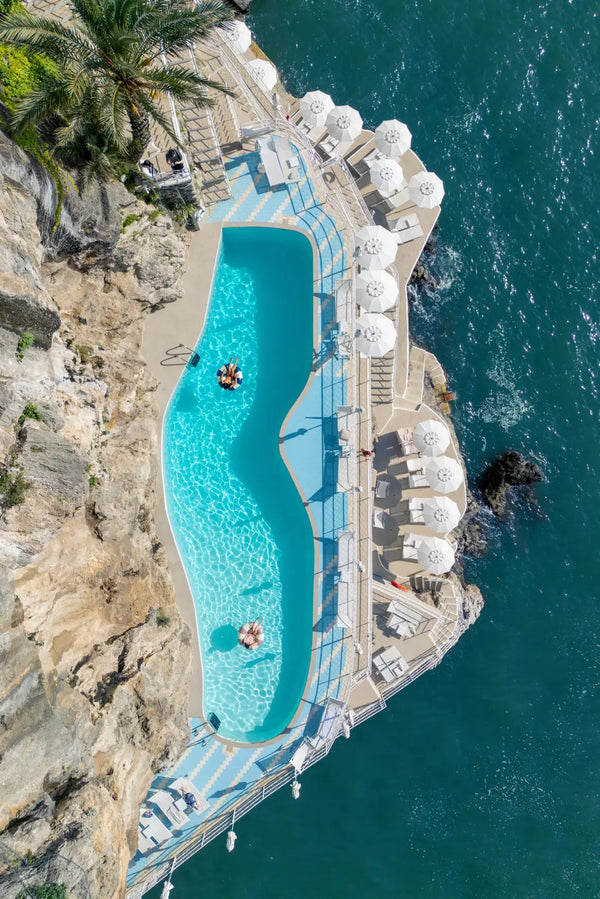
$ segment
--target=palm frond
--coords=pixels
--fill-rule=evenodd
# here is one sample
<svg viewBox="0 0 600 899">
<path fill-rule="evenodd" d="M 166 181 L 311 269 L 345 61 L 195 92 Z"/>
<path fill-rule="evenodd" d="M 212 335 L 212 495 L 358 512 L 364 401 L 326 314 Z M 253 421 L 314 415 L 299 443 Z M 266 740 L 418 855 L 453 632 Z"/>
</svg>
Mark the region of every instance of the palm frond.
<svg viewBox="0 0 600 899">
<path fill-rule="evenodd" d="M 68 27 L 55 20 L 32 15 L 25 11 L 16 11 L 5 16 L 0 22 L 0 40 L 10 45 L 22 47 L 44 54 L 60 65 L 67 60 L 77 59 L 87 63 L 98 58 L 93 45 L 86 40 L 78 29 Z"/>
</svg>

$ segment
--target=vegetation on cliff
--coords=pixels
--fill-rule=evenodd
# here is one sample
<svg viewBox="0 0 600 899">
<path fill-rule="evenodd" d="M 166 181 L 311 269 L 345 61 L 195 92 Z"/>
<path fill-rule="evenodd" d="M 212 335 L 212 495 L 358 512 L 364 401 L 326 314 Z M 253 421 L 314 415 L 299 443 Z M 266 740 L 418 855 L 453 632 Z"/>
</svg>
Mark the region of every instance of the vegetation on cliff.
<svg viewBox="0 0 600 899">
<path fill-rule="evenodd" d="M 201 106 L 210 105 L 209 90 L 228 90 L 187 67 L 179 57 L 186 49 L 232 18 L 232 10 L 220 0 L 203 0 L 192 5 L 187 0 L 71 0 L 75 24 L 59 22 L 55 18 L 33 15 L 18 4 L 0 16 L 0 40 L 6 45 L 0 49 L 0 81 L 4 86 L 4 99 L 11 113 L 10 126 L 16 136 L 34 133 L 59 163 L 79 169 L 86 175 L 107 178 L 120 175 L 140 159 L 150 140 L 150 122 L 156 122 L 178 143 L 172 127 L 167 96 Z"/>
</svg>

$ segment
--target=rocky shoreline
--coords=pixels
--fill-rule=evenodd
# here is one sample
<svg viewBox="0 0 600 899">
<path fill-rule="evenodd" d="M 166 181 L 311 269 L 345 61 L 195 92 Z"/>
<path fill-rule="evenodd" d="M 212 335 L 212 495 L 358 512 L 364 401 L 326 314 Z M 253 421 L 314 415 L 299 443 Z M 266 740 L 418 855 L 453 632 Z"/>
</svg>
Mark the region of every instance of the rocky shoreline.
<svg viewBox="0 0 600 899">
<path fill-rule="evenodd" d="M 0 648 L 3 670 L 0 692 L 0 748 L 2 767 L 0 826 L 2 896 L 15 898 L 26 885 L 58 880 L 69 888 L 69 896 L 122 896 L 131 852 L 136 848 L 139 806 L 156 771 L 180 753 L 188 741 L 187 699 L 190 665 L 190 633 L 179 617 L 167 564 L 153 522 L 158 456 L 155 387 L 140 354 L 145 311 L 178 298 L 186 248 L 186 236 L 175 232 L 171 219 L 136 201 L 120 184 L 83 197 L 69 191 L 55 231 L 56 192 L 46 172 L 2 136 L 0 143 L 0 492 Z"/>
</svg>

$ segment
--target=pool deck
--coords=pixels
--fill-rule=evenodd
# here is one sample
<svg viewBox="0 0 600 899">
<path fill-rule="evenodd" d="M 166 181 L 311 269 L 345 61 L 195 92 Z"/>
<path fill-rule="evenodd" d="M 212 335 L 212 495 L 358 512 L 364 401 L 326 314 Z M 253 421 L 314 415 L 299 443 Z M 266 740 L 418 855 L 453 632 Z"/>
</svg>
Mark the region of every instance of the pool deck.
<svg viewBox="0 0 600 899">
<path fill-rule="evenodd" d="M 157 812 L 152 797 L 155 790 L 169 790 L 177 777 L 188 777 L 208 806 L 203 812 L 188 814 L 182 829 L 166 822 L 172 836 L 158 848 L 132 858 L 127 896 L 136 899 L 167 875 L 172 863 L 180 864 L 267 796 L 293 778 L 292 756 L 301 747 L 309 752 L 303 768 L 323 758 L 339 735 L 382 709 L 392 694 L 438 663 L 462 632 L 460 599 L 449 579 L 429 576 L 413 563 L 389 558 L 409 524 L 401 524 L 397 533 L 373 530 L 372 509 L 380 504 L 373 494 L 377 476 L 395 477 L 402 504 L 412 495 L 429 496 L 433 491 L 408 489 L 396 432 L 427 418 L 440 418 L 450 429 L 444 373 L 433 355 L 409 344 L 407 282 L 439 215 L 439 209 L 416 209 L 424 235 L 401 246 L 391 269 L 401 289 L 397 307 L 389 312 L 398 332 L 397 346 L 388 361 L 364 359 L 355 352 L 345 358 L 337 352 L 335 293 L 342 282 L 353 283 L 352 258 L 355 231 L 378 216 L 342 161 L 321 162 L 292 121 L 298 103 L 277 84 L 277 107 L 244 68 L 252 53 L 235 54 L 221 37 L 197 49 L 198 62 L 210 74 L 237 88 L 237 100 L 219 97 L 213 114 L 216 135 L 234 121 L 238 129 L 264 129 L 290 138 L 300 158 L 301 181 L 271 191 L 259 169 L 253 138 L 220 142 L 230 197 L 211 207 L 198 232 L 192 235 L 181 300 L 148 317 L 142 353 L 158 383 L 156 395 L 162 417 L 187 358 L 186 352 L 194 348 L 204 323 L 221 229 L 239 222 L 299 228 L 312 237 L 316 253 L 314 294 L 318 312 L 318 336 L 311 380 L 285 424 L 284 449 L 313 524 L 317 549 L 315 574 L 317 589 L 311 668 L 303 700 L 290 726 L 276 739 L 264 744 L 242 745 L 223 740 L 201 716 L 202 676 L 193 601 L 167 518 L 161 484 L 156 509 L 157 529 L 169 561 L 179 609 L 195 635 L 193 675 L 190 692 L 191 742 L 176 765 L 156 777 L 144 807 Z M 353 629 L 336 626 L 338 532 L 353 534 L 355 611 Z M 336 488 L 339 453 L 336 411 L 342 404 L 353 408 L 354 488 L 345 492 Z M 403 674 L 390 683 L 382 681 L 373 665 L 373 655 L 395 646 L 407 664 Z M 394 600 L 411 622 L 410 633 L 400 638 L 387 628 L 387 606 Z M 356 165 L 372 146 L 372 132 L 363 131 L 347 155 Z M 337 702 L 343 713 L 330 733 L 323 722 L 328 699 Z M 425 167 L 411 150 L 401 159 L 408 176 Z M 453 497 L 463 513 L 467 502 L 464 484 Z M 358 450 L 374 442 L 375 458 L 362 459 Z M 447 454 L 461 460 L 454 437 Z M 390 585 L 393 579 L 405 586 L 403 592 Z"/>
</svg>

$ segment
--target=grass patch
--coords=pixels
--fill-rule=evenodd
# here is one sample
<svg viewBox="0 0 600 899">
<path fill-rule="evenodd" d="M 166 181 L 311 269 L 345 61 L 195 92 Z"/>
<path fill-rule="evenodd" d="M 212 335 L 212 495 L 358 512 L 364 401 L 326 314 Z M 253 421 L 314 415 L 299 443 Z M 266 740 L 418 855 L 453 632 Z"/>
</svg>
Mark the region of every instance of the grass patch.
<svg viewBox="0 0 600 899">
<path fill-rule="evenodd" d="M 18 425 L 21 426 L 26 419 L 30 419 L 40 421 L 42 420 L 42 416 L 36 406 L 32 403 L 27 403 L 22 412 L 18 420 Z"/>
<path fill-rule="evenodd" d="M 124 233 L 127 227 L 139 221 L 143 218 L 142 214 L 130 213 L 125 218 L 122 225 L 121 232 Z"/>
<path fill-rule="evenodd" d="M 4 501 L 4 505 L 9 508 L 24 503 L 26 490 L 30 487 L 30 483 L 26 481 L 21 470 L 12 473 L 7 470 L 0 472 L 0 494 Z"/>
<path fill-rule="evenodd" d="M 30 331 L 25 331 L 19 338 L 16 350 L 16 357 L 19 362 L 22 362 L 26 351 L 32 347 L 34 342 L 34 336 Z"/>
</svg>

